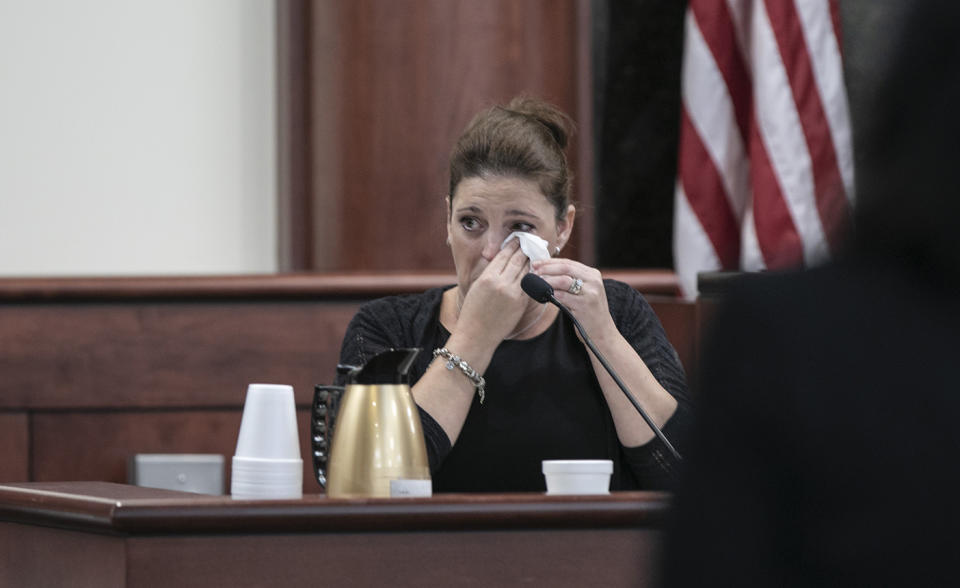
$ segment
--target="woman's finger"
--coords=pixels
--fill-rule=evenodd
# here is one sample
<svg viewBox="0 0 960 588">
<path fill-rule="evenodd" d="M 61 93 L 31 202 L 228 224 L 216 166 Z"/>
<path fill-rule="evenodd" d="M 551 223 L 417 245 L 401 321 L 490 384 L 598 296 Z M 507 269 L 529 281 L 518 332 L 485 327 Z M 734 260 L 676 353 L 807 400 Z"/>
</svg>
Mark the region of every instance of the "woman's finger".
<svg viewBox="0 0 960 588">
<path fill-rule="evenodd" d="M 518 240 L 513 240 L 501 249 L 497 253 L 490 262 L 487 269 L 498 274 L 503 272 L 513 255 L 515 255 L 520 249 Z"/>
<path fill-rule="evenodd" d="M 529 260 L 525 253 L 518 248 L 508 260 L 503 270 L 503 274 L 511 280 L 518 280 L 529 271 Z"/>
</svg>

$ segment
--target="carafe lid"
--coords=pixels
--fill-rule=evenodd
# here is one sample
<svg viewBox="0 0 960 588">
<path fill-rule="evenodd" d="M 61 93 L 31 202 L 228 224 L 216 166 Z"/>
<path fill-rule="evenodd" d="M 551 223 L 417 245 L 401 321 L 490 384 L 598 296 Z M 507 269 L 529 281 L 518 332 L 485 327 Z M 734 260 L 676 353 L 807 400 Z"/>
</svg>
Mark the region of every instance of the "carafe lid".
<svg viewBox="0 0 960 588">
<path fill-rule="evenodd" d="M 409 371 L 421 348 L 403 348 L 401 349 L 390 349 L 376 355 L 361 367 L 352 369 L 347 375 L 347 384 L 373 385 L 380 384 L 409 384 Z"/>
</svg>

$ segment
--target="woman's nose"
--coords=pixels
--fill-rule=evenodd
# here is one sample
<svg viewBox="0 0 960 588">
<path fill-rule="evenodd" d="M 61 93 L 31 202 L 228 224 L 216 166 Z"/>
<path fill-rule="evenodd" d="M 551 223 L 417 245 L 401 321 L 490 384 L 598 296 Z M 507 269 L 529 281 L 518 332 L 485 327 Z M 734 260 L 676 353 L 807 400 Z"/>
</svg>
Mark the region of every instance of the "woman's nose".
<svg viewBox="0 0 960 588">
<path fill-rule="evenodd" d="M 501 236 L 498 234 L 494 234 L 494 231 L 489 231 L 486 236 L 486 241 L 483 248 L 482 255 L 487 261 L 491 261 L 497 254 L 500 250 L 500 246 L 505 236 Z"/>
</svg>

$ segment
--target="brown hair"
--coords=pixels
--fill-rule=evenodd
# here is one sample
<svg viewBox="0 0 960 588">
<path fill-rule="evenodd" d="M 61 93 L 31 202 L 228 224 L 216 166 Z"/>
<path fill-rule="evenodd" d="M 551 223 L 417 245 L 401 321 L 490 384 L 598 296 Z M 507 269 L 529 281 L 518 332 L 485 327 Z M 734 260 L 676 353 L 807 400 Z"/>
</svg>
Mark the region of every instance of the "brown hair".
<svg viewBox="0 0 960 588">
<path fill-rule="evenodd" d="M 569 171 L 564 150 L 574 130 L 574 122 L 557 107 L 538 99 L 523 96 L 512 99 L 506 106 L 494 106 L 477 114 L 460 136 L 451 154 L 449 196 L 452 201 L 457 185 L 464 179 L 472 177 L 497 176 L 511 176 L 536 180 L 541 191 L 555 207 L 558 220 L 562 219 L 570 202 L 572 175 Z"/>
</svg>

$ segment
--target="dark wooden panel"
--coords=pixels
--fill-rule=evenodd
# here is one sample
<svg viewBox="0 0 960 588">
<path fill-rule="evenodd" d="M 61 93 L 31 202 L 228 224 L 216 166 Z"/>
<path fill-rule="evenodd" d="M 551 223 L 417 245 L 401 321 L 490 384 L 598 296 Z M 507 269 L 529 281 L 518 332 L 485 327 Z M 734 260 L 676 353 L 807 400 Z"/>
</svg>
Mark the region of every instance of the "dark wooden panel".
<svg viewBox="0 0 960 588">
<path fill-rule="evenodd" d="M 304 301 L 250 302 L 223 302 L 63 304 L 4 306 L 0 340 L 4 352 L 0 356 L 0 407 L 108 407 L 239 406 L 248 383 L 256 382 L 294 385 L 299 404 L 310 403 L 314 384 L 332 381 L 344 331 L 358 304 L 354 303 L 323 304 Z"/>
<path fill-rule="evenodd" d="M 235 450 L 242 412 L 243 393 L 238 396 L 236 410 L 153 411 L 149 412 L 69 412 L 41 413 L 34 416 L 33 437 L 33 481 L 87 480 L 126 483 L 128 459 L 138 453 L 211 453 L 225 455 L 225 491 L 229 494 L 230 462 Z M 298 410 L 298 425 L 304 469 L 304 493 L 318 493 L 321 489 L 313 477 L 309 443 L 309 408 Z"/>
<path fill-rule="evenodd" d="M 311 35 L 310 0 L 276 0 L 277 36 L 277 120 L 278 225 L 277 229 L 279 266 L 282 271 L 308 270 L 314 268 L 314 247 L 312 174 L 311 163 L 313 158 L 310 113 L 311 95 Z"/>
<path fill-rule="evenodd" d="M 652 492 L 622 492 L 599 496 L 545 496 L 539 493 L 446 495 L 431 498 L 330 500 L 314 493 L 300 500 L 248 501 L 147 490 L 101 483 L 64 483 L 0 485 L 0 522 L 0 543 L 21 540 L 11 551 L 29 562 L 13 576 L 21 585 L 90 585 L 94 578 L 106 586 L 257 586 L 274 585 L 447 586 L 451 585 L 620 586 L 656 586 L 658 548 L 670 495 Z M 77 577 L 66 583 L 58 573 L 73 562 Z M 50 560 L 49 570 L 37 566 L 41 553 Z M 113 575 L 120 570 L 127 583 L 119 584 Z M 74 561 L 83 554 L 87 565 Z"/>
<path fill-rule="evenodd" d="M 288 383 L 295 387 L 299 404 L 310 403 L 313 384 L 331 382 L 345 327 L 362 300 L 391 293 L 415 292 L 454 281 L 447 273 L 421 274 L 232 277 L 0 280 L 0 373 L 0 409 L 51 408 L 235 406 L 249 382 Z M 673 272 L 653 271 L 611 271 L 604 275 L 625 281 L 643 292 L 674 293 L 677 285 Z M 668 332 L 685 361 L 694 359 L 685 349 L 688 327 L 674 321 Z M 667 306 L 693 305 L 670 298 L 662 298 Z"/>
<path fill-rule="evenodd" d="M 9 587 L 65 586 L 76 588 L 119 588 L 127 586 L 124 539 L 14 523 L 0 522 L 0 586 Z"/>
<path fill-rule="evenodd" d="M 535 94 L 554 102 L 573 116 L 577 116 L 577 9 L 575 0 L 433 0 L 341 2 L 337 0 L 319 0 L 313 4 L 313 70 L 312 103 L 316 262 L 318 269 L 452 269 L 445 238 L 443 198 L 447 191 L 447 159 L 455 138 L 477 110 L 521 93 Z M 575 145 L 567 153 L 575 167 L 577 161 Z"/>
<path fill-rule="evenodd" d="M 138 453 L 212 453 L 224 455 L 228 462 L 235 449 L 241 416 L 242 393 L 238 398 L 236 411 L 226 411 L 100 412 L 42 413 L 34 416 L 33 439 L 34 481 L 86 480 L 123 483 L 127 481 L 127 459 Z"/>
<path fill-rule="evenodd" d="M 0 481 L 9 482 L 27 481 L 29 477 L 28 458 L 28 415 L 24 413 L 0 413 L 0 465 Z"/>
<path fill-rule="evenodd" d="M 721 305 L 721 298 L 717 296 L 705 296 L 701 295 L 696 302 L 696 321 L 693 331 L 696 335 L 697 362 L 688 369 L 688 377 L 691 382 L 691 388 L 696 395 L 701 383 L 700 364 L 702 356 L 702 351 L 712 335 L 713 322 Z"/>
<path fill-rule="evenodd" d="M 648 529 L 597 530 L 561 531 L 519 530 L 515 531 L 277 535 L 171 538 L 132 538 L 128 540 L 130 586 L 146 587 L 227 585 L 240 587 L 269 585 L 284 586 L 319 585 L 342 586 L 573 586 L 654 586 L 659 532 Z"/>
<path fill-rule="evenodd" d="M 594 48 L 594 25 L 593 10 L 594 0 L 576 0 L 577 42 L 577 75 L 576 79 L 577 95 L 577 111 L 574 117 L 578 125 L 575 146 L 575 157 L 572 151 L 570 157 L 577 174 L 575 181 L 576 194 L 575 201 L 578 211 L 576 222 L 576 234 L 571 237 L 576 241 L 574 251 L 580 260 L 591 265 L 599 265 L 599 259 L 596 254 L 596 244 L 597 220 L 595 212 L 598 205 L 595 196 L 596 179 L 595 167 L 596 155 L 594 145 L 595 141 L 594 100 L 595 73 L 593 68 Z"/>
</svg>

